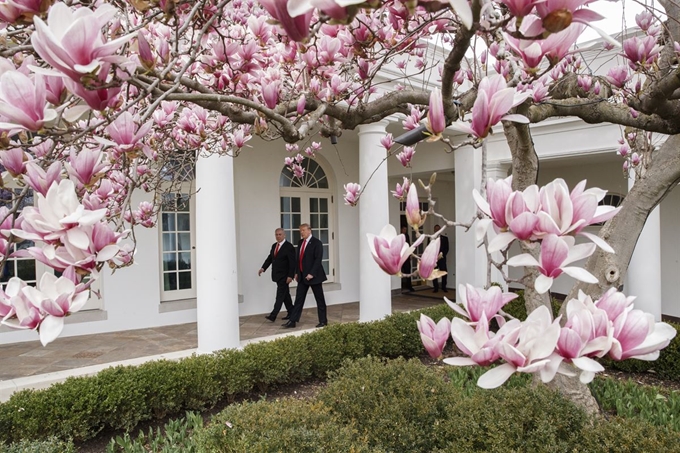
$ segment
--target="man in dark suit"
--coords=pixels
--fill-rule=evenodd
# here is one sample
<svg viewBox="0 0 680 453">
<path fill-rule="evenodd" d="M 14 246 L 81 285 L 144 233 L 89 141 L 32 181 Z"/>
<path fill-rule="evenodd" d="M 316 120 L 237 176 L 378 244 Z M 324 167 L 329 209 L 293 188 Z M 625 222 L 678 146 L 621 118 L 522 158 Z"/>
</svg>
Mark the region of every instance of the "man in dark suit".
<svg viewBox="0 0 680 453">
<path fill-rule="evenodd" d="M 443 271 L 447 271 L 447 255 L 449 251 L 449 242 L 448 237 L 440 234 L 440 253 L 439 258 L 437 262 L 437 269 Z M 441 277 L 442 291 L 444 292 L 448 292 L 447 285 L 447 273 Z M 439 283 L 437 278 L 433 280 L 434 293 L 437 293 L 439 290 Z M 437 233 L 441 229 L 439 225 L 434 225 L 434 232 Z"/>
<path fill-rule="evenodd" d="M 311 288 L 316 299 L 319 323 L 315 326 L 319 328 L 327 325 L 326 306 L 322 284 L 327 278 L 322 265 L 323 253 L 323 245 L 320 240 L 312 236 L 311 230 L 309 224 L 302 224 L 300 227 L 300 233 L 302 238 L 298 246 L 296 272 L 295 278 L 298 284 L 294 306 L 288 322 L 282 326 L 285 328 L 294 328 L 300 319 L 308 290 Z"/>
<path fill-rule="evenodd" d="M 293 309 L 293 304 L 290 294 L 289 285 L 295 276 L 296 260 L 295 247 L 285 239 L 285 231 L 281 228 L 277 228 L 275 231 L 276 242 L 271 247 L 270 253 L 261 267 L 258 272 L 259 277 L 272 264 L 271 278 L 277 285 L 276 297 L 273 311 L 265 319 L 274 322 L 284 303 L 288 314 L 282 319 L 289 319 Z"/>
</svg>

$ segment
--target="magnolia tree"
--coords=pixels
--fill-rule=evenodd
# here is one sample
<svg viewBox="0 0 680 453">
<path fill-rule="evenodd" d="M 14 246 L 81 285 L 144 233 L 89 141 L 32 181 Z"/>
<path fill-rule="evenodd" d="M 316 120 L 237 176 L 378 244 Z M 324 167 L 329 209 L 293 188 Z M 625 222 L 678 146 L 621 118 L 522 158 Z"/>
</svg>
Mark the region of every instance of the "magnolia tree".
<svg viewBox="0 0 680 453">
<path fill-rule="evenodd" d="M 581 368 L 584 382 L 598 369 L 591 358 L 608 354 L 616 358 L 653 354 L 671 334 L 631 308 L 628 298 L 608 289 L 620 285 L 646 216 L 680 180 L 680 154 L 676 152 L 679 128 L 678 8 L 663 0 L 666 22 L 652 8 L 636 17 L 640 31 L 622 42 L 604 38 L 604 47 L 618 46 L 623 64 L 598 75 L 570 48 L 586 27 L 593 27 L 601 17 L 583 0 L 259 0 L 114 0 L 108 1 L 0 0 L 0 162 L 3 166 L 0 247 L 4 260 L 19 256 L 31 256 L 58 272 L 45 274 L 34 287 L 13 276 L 0 294 L 0 319 L 11 327 L 37 330 L 44 345 L 60 335 L 64 317 L 81 309 L 101 268 L 126 266 L 134 260 L 134 226 L 153 227 L 161 196 L 140 204 L 132 202 L 135 190 L 161 194 L 189 175 L 198 156 L 214 153 L 235 156 L 247 150 L 251 136 L 285 141 L 291 154 L 286 163 L 298 177 L 305 171 L 300 163 L 320 149 L 320 137 L 338 137 L 344 131 L 394 115 L 402 115 L 404 127 L 455 150 L 463 145 L 482 148 L 494 125 L 501 123 L 512 153 L 513 180 L 492 182 L 476 196 L 482 218 L 477 224 L 482 238 L 486 226 L 493 225 L 488 249 L 504 251 L 511 241 L 519 241 L 525 254 L 506 263 L 527 266 L 523 282 L 531 318 L 523 324 L 510 320 L 493 335 L 486 326 L 508 298 L 493 288 L 460 290 L 469 324 L 454 320 L 454 338 L 474 363 L 492 363 L 496 353 L 506 362 L 481 384 L 498 383 L 512 370 L 540 372 L 545 379 L 564 370 L 564 362 Z M 619 151 L 625 171 L 635 170 L 637 180 L 617 215 L 607 222 L 599 237 L 587 236 L 592 245 L 574 245 L 573 235 L 584 234 L 583 227 L 609 218 L 615 211 L 596 212 L 603 191 L 578 186 L 570 192 L 561 181 L 536 189 L 537 161 L 529 125 L 557 116 L 576 116 L 587 122 L 609 122 L 626 127 Z M 559 326 L 543 308 L 551 279 L 564 272 L 585 282 L 574 289 Z M 392 274 L 409 249 L 391 229 L 371 241 L 381 266 Z M 413 208 L 417 185 L 407 179 L 393 191 L 398 198 L 409 197 L 411 223 L 416 226 L 423 218 Z M 425 279 L 438 274 L 434 267 L 438 242 L 435 237 L 421 258 L 418 271 Z M 389 135 L 382 145 L 407 166 L 416 148 L 398 148 Z M 347 183 L 346 203 L 355 204 L 362 194 L 359 184 Z M 417 75 L 439 81 L 434 91 L 413 85 Z M 448 125 L 467 137 L 454 143 L 442 135 Z M 592 253 L 585 270 L 567 266 L 571 262 Z M 650 132 L 668 136 L 661 146 L 650 146 Z M 402 74 L 385 83 L 386 64 Z M 556 335 L 559 343 L 544 355 Z M 472 219 L 456 219 L 471 228 Z"/>
</svg>

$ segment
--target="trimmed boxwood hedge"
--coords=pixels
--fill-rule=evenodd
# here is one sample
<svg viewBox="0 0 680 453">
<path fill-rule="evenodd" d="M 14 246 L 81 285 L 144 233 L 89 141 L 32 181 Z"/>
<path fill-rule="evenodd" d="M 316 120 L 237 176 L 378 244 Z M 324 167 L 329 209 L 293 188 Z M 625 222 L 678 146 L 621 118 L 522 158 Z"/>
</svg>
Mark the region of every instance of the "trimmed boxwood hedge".
<svg viewBox="0 0 680 453">
<path fill-rule="evenodd" d="M 328 372 L 338 369 L 344 360 L 371 355 L 390 358 L 420 356 L 423 350 L 415 322 L 422 312 L 436 320 L 453 315 L 451 309 L 444 304 L 419 311 L 394 314 L 383 320 L 370 323 L 335 324 L 309 334 L 248 345 L 242 350 L 224 350 L 211 355 L 195 356 L 178 361 L 156 361 L 137 366 L 120 366 L 107 369 L 92 377 L 70 378 L 47 389 L 19 391 L 0 407 L 0 444 L 20 441 L 24 439 L 40 440 L 52 437 L 82 441 L 92 438 L 105 429 L 132 429 L 140 422 L 182 413 L 187 410 L 204 410 L 223 400 L 232 401 L 253 391 L 262 392 L 277 386 L 324 378 Z"/>
</svg>

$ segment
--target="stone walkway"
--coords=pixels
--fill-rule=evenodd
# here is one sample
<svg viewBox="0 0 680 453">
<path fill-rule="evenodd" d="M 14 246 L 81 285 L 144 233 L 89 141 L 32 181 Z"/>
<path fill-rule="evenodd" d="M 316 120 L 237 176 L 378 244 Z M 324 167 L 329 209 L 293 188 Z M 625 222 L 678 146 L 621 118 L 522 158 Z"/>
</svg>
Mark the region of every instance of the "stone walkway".
<svg viewBox="0 0 680 453">
<path fill-rule="evenodd" d="M 44 348 L 39 341 L 0 345 L 0 386 L 6 381 L 49 373 L 65 372 L 75 369 L 119 362 L 139 358 L 190 350 L 197 348 L 197 332 L 196 323 L 183 324 L 155 328 L 60 338 Z M 301 321 L 296 329 L 288 330 L 281 328 L 282 320 L 271 323 L 261 315 L 240 317 L 240 336 L 243 341 L 300 331 L 314 328 L 317 322 L 316 308 L 304 309 Z M 443 299 L 429 289 L 417 292 L 394 296 L 392 303 L 393 312 L 400 312 L 423 308 L 443 303 Z M 328 306 L 329 324 L 351 322 L 359 320 L 359 303 L 355 302 L 346 304 Z M 453 290 L 448 293 L 452 298 Z"/>
</svg>

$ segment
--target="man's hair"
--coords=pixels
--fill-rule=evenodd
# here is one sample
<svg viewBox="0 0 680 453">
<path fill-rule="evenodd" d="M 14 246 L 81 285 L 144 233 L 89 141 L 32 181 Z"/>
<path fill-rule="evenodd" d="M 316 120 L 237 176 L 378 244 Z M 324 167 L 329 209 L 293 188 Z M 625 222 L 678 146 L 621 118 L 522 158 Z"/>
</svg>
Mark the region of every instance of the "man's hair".
<svg viewBox="0 0 680 453">
<path fill-rule="evenodd" d="M 276 228 L 275 231 L 275 233 L 280 231 L 283 232 L 284 232 L 284 229 L 279 227 L 280 228 Z"/>
<path fill-rule="evenodd" d="M 302 224 L 301 223 L 299 227 L 300 229 L 304 228 L 310 230 L 312 229 L 310 228 L 309 224 L 305 223 Z"/>
</svg>

